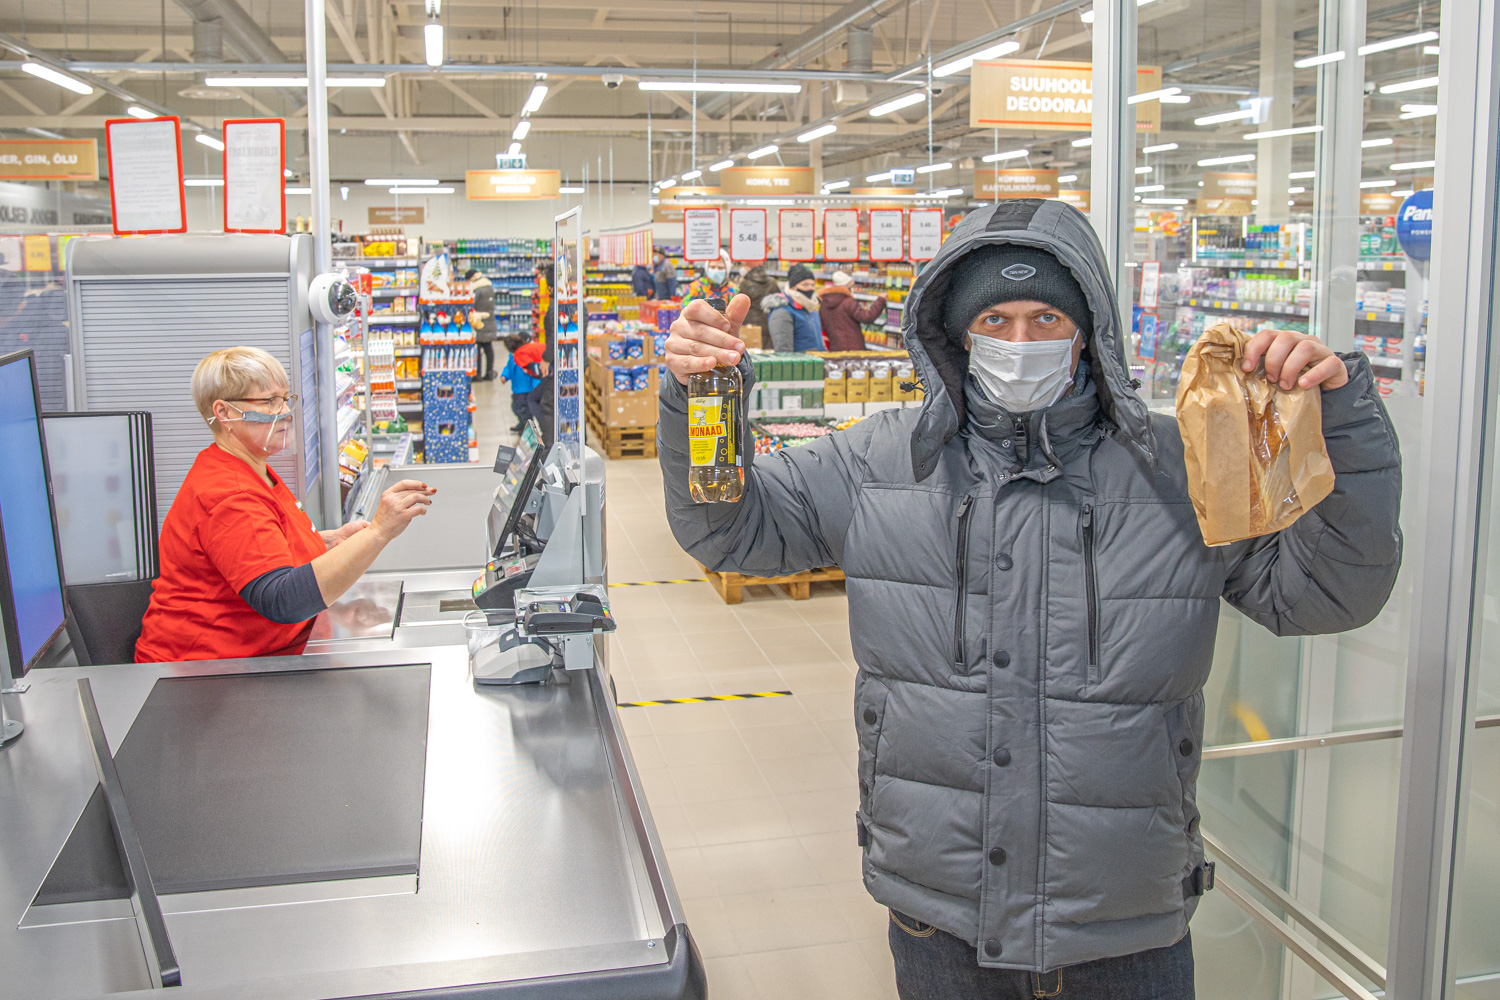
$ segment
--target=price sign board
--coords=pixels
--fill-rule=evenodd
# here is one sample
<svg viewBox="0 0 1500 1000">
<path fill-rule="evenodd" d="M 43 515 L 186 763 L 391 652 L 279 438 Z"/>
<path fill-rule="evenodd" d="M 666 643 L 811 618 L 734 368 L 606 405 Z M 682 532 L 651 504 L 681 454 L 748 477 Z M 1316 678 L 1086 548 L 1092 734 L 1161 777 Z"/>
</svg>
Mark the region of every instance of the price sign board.
<svg viewBox="0 0 1500 1000">
<path fill-rule="evenodd" d="M 859 213 L 857 209 L 826 209 L 823 214 L 824 240 L 824 256 L 826 261 L 857 261 L 859 257 Z"/>
<path fill-rule="evenodd" d="M 284 163 L 285 119 L 264 119 L 226 120 L 223 124 L 224 150 L 222 154 L 224 183 L 223 226 L 225 232 L 264 233 L 284 233 L 286 227 Z"/>
<path fill-rule="evenodd" d="M 105 121 L 113 231 L 116 235 L 182 233 L 187 229 L 179 118 L 173 116 L 142 120 L 132 118 Z"/>
<path fill-rule="evenodd" d="M 761 263 L 767 259 L 767 213 L 766 209 L 746 208 L 734 208 L 729 211 L 731 232 L 730 255 L 733 261 L 745 263 Z"/>
<path fill-rule="evenodd" d="M 804 261 L 815 259 L 815 211 L 811 209 L 781 209 L 778 214 L 779 228 L 779 258 L 783 260 Z"/>
<path fill-rule="evenodd" d="M 870 221 L 870 260 L 875 261 L 892 261 L 904 259 L 905 254 L 904 240 L 905 234 L 905 211 L 901 209 L 871 209 L 869 213 Z"/>
<path fill-rule="evenodd" d="M 1161 269 L 1161 261 L 1144 261 L 1141 272 L 1140 305 L 1143 309 L 1155 309 L 1158 304 Z"/>
<path fill-rule="evenodd" d="M 936 256 L 941 247 L 943 211 L 939 209 L 912 209 L 909 214 L 910 240 L 910 258 L 914 261 L 928 261 Z"/>
<path fill-rule="evenodd" d="M 688 208 L 683 211 L 684 236 L 683 243 L 683 259 L 692 262 L 714 260 L 720 257 L 720 209 L 715 208 Z"/>
</svg>

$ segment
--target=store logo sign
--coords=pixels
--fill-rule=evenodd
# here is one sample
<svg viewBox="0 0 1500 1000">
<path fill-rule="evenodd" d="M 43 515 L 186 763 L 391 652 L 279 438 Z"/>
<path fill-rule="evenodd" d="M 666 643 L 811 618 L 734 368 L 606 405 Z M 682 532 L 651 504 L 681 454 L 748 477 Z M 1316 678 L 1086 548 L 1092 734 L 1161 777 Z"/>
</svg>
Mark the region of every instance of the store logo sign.
<svg viewBox="0 0 1500 1000">
<path fill-rule="evenodd" d="M 1397 238 L 1404 252 L 1414 260 L 1423 261 L 1430 260 L 1433 216 L 1433 191 L 1429 189 L 1413 193 L 1404 200 L 1397 214 Z"/>
</svg>

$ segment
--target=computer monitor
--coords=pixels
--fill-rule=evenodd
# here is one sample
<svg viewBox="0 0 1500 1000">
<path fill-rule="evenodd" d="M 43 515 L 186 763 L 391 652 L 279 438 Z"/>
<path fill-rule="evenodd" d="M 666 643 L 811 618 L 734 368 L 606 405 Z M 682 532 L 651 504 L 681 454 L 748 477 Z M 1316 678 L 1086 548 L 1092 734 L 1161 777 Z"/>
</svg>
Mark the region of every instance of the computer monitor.
<svg viewBox="0 0 1500 1000">
<path fill-rule="evenodd" d="M 489 516 L 488 531 L 491 557 L 499 557 L 510 537 L 517 532 L 529 498 L 536 487 L 545 458 L 541 445 L 541 431 L 536 419 L 531 419 L 524 427 L 519 441 L 502 476 L 501 485 L 497 488 Z"/>
<path fill-rule="evenodd" d="M 0 482 L 6 485 L 0 492 L 0 621 L 4 625 L 5 651 L 13 678 L 29 671 L 63 631 L 66 613 L 59 540 L 40 414 L 40 397 L 31 350 L 0 356 Z"/>
<path fill-rule="evenodd" d="M 68 586 L 148 580 L 158 576 L 157 518 L 151 414 L 147 412 L 80 411 L 43 414 L 43 433 L 61 546 L 64 582 Z"/>
</svg>

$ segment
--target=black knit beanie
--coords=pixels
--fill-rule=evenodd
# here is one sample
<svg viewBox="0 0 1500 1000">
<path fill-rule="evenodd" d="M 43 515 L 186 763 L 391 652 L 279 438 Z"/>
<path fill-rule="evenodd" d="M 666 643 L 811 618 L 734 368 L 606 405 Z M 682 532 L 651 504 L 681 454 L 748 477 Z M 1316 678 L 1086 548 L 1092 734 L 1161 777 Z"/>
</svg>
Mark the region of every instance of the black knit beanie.
<svg viewBox="0 0 1500 1000">
<path fill-rule="evenodd" d="M 814 279 L 814 275 L 811 269 L 800 263 L 796 263 L 788 270 L 787 277 L 787 283 L 788 287 L 794 287 L 805 280 Z"/>
<path fill-rule="evenodd" d="M 989 244 L 971 251 L 954 264 L 943 304 L 943 323 L 948 336 L 960 343 L 973 319 L 992 306 L 1006 302 L 1030 300 L 1053 306 L 1074 322 L 1082 332 L 1086 342 L 1093 333 L 1093 317 L 1084 292 L 1068 268 L 1049 252 L 1041 249 L 1011 244 Z"/>
</svg>

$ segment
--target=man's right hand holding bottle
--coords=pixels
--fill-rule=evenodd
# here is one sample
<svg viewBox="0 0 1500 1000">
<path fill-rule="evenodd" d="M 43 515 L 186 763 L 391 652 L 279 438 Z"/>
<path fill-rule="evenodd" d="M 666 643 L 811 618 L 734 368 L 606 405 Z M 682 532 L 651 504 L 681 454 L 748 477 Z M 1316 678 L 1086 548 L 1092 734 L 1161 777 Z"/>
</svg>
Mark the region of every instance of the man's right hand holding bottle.
<svg viewBox="0 0 1500 1000">
<path fill-rule="evenodd" d="M 722 315 L 703 299 L 695 299 L 688 304 L 671 327 L 665 350 L 665 363 L 680 383 L 686 386 L 691 375 L 708 371 L 719 365 L 736 365 L 743 353 L 746 345 L 736 335 L 751 305 L 749 295 L 736 294 Z"/>
</svg>

